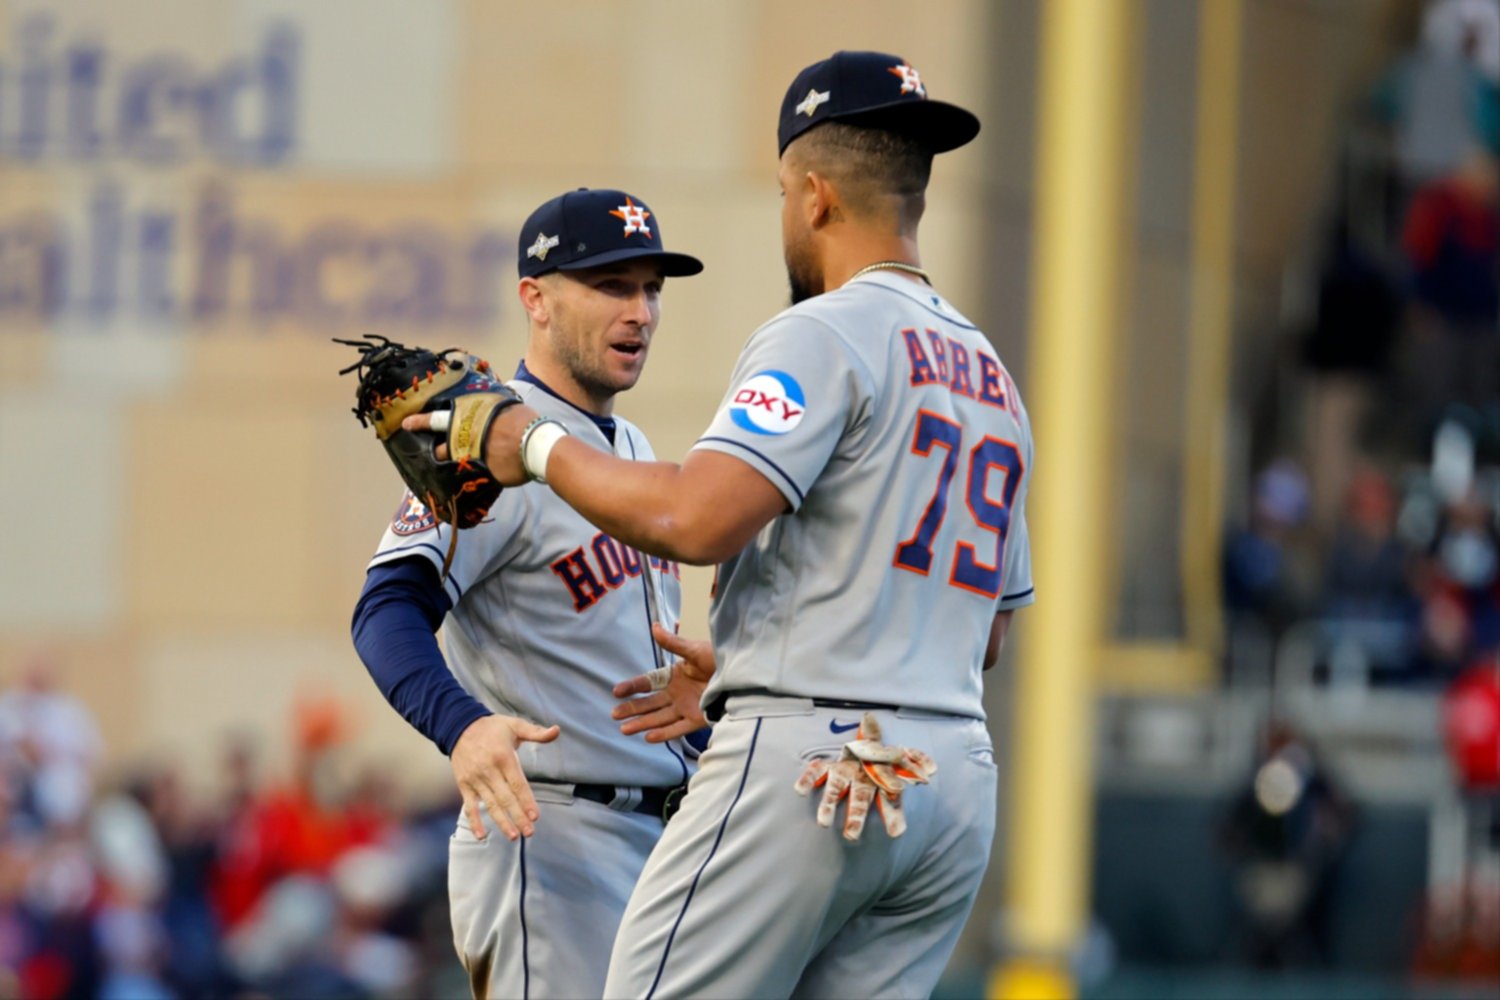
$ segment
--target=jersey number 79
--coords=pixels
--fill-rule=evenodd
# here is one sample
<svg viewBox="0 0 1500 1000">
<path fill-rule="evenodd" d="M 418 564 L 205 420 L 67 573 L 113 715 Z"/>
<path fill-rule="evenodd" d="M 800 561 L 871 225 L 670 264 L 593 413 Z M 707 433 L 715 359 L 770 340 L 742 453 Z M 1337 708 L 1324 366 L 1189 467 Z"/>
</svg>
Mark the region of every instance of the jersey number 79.
<svg viewBox="0 0 1500 1000">
<path fill-rule="evenodd" d="M 973 544 L 961 541 L 956 544 L 949 584 L 991 598 L 999 596 L 1005 539 L 1008 532 L 1011 508 L 1025 468 L 1015 443 L 987 435 L 969 450 L 965 500 L 976 525 L 996 535 L 993 564 L 982 563 Z M 950 489 L 963 448 L 963 428 L 956 422 L 928 410 L 919 410 L 911 449 L 917 456 L 931 456 L 935 447 L 944 450 L 935 491 L 911 537 L 897 546 L 893 565 L 925 576 L 929 575 L 934 560 L 933 543 L 947 511 Z M 1002 469 L 1004 477 L 999 499 L 992 499 L 987 492 L 991 469 Z"/>
</svg>

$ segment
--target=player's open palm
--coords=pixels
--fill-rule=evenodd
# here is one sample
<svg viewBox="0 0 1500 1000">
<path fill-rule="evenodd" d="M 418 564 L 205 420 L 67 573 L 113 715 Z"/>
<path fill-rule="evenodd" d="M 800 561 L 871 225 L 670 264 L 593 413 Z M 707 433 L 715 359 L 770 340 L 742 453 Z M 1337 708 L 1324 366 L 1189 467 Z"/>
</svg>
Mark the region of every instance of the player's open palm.
<svg viewBox="0 0 1500 1000">
<path fill-rule="evenodd" d="M 628 699 L 614 709 L 613 718 L 623 721 L 620 732 L 628 736 L 643 733 L 647 742 L 657 743 L 685 736 L 709 725 L 701 709 L 702 694 L 715 669 L 713 650 L 709 641 L 683 638 L 655 622 L 651 631 L 658 646 L 679 659 L 667 666 L 616 684 L 613 692 L 617 698 Z"/>
<path fill-rule="evenodd" d="M 560 726 L 543 727 L 516 717 L 493 715 L 478 719 L 466 728 L 453 748 L 450 761 L 463 800 L 465 815 L 477 839 L 485 839 L 486 833 L 479 809 L 486 808 L 498 828 L 512 841 L 519 835 L 532 836 L 539 813 L 531 789 L 520 764 L 517 749 L 522 741 L 551 742 L 560 735 Z"/>
</svg>

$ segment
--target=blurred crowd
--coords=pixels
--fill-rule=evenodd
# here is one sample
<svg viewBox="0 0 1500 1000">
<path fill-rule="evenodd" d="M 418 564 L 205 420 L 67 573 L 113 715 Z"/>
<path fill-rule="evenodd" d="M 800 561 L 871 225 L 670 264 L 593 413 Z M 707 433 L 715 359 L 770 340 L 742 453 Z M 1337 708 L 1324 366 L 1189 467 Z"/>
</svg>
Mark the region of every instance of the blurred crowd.
<svg viewBox="0 0 1500 1000">
<path fill-rule="evenodd" d="M 1283 458 L 1256 476 L 1248 522 L 1229 531 L 1224 558 L 1225 601 L 1233 635 L 1268 635 L 1272 645 L 1301 641 L 1316 660 L 1316 680 L 1435 689 L 1447 687 L 1466 671 L 1500 650 L 1500 475 L 1479 468 L 1447 485 L 1436 470 L 1413 469 L 1397 480 L 1374 464 L 1362 461 L 1348 481 L 1338 521 L 1322 533 L 1311 519 L 1309 479 L 1297 463 Z M 1446 424 L 1436 446 L 1440 457 L 1449 445 L 1466 452 L 1472 441 L 1460 424 Z"/>
<path fill-rule="evenodd" d="M 1441 686 L 1500 647 L 1500 200 L 1500 5 L 1490 0 L 1435 0 L 1425 6 L 1419 37 L 1391 63 L 1350 116 L 1351 143 L 1328 219 L 1308 321 L 1297 333 L 1300 398 L 1282 392 L 1270 405 L 1275 415 L 1255 436 L 1260 462 L 1249 491 L 1250 507 L 1225 540 L 1225 603 L 1234 627 L 1267 635 L 1273 646 L 1293 631 L 1319 648 L 1324 670 L 1339 666 L 1380 683 Z"/>
<path fill-rule="evenodd" d="M 1274 693 L 1310 684 L 1345 690 L 1417 691 L 1438 698 L 1455 799 L 1465 812 L 1463 876 L 1450 884 L 1431 885 L 1410 922 L 1410 971 L 1418 981 L 1486 980 L 1500 986 L 1500 5 L 1491 0 L 1430 0 L 1413 43 L 1392 61 L 1349 116 L 1347 144 L 1305 323 L 1293 331 L 1297 393 L 1275 390 L 1260 424 L 1247 510 L 1225 535 L 1223 582 L 1230 645 L 1229 684 L 1267 684 Z M 1329 903 L 1360 812 L 1305 733 L 1275 717 L 1263 735 L 1251 773 L 1224 817 L 1220 846 L 1234 861 L 1243 958 L 1260 967 L 1324 964 L 1329 953 Z"/>
<path fill-rule="evenodd" d="M 85 707 L 59 684 L 56 667 L 40 658 L 0 691 L 0 996 L 137 998 L 256 996 L 335 997 L 430 996 L 452 991 L 433 977 L 454 966 L 446 900 L 446 849 L 458 802 L 397 811 L 395 791 L 375 768 L 346 778 L 341 747 L 348 728 L 334 703 L 308 703 L 299 710 L 290 776 L 269 782 L 257 773 L 259 748 L 253 740 L 230 738 L 220 749 L 214 797 L 202 801 L 189 794 L 181 769 L 170 761 L 122 774 L 106 759 L 96 723 Z"/>
</svg>

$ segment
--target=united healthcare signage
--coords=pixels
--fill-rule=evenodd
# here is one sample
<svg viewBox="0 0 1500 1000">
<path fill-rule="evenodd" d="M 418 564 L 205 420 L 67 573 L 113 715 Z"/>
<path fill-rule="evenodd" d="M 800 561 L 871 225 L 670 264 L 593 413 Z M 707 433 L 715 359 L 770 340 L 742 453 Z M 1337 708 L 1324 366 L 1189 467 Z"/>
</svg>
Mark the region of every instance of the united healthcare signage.
<svg viewBox="0 0 1500 1000">
<path fill-rule="evenodd" d="M 379 184 L 379 169 L 307 166 L 320 119 L 400 150 L 404 136 L 390 133 L 377 99 L 344 94 L 322 118 L 303 113 L 317 79 L 337 81 L 338 66 L 309 66 L 309 32 L 318 20 L 265 18 L 235 37 L 232 53 L 207 60 L 200 45 L 118 46 L 96 25 L 39 8 L 12 15 L 0 59 L 0 332 L 39 327 L 88 331 L 127 322 L 132 328 L 343 331 L 441 327 L 484 331 L 497 322 L 503 279 L 513 262 L 514 235 L 449 212 L 444 218 L 359 211 L 359 199 L 339 198 L 334 208 L 275 212 L 277 181 L 292 189 L 309 175 L 322 184 Z M 442 83 L 430 83 L 431 105 L 452 102 Z M 324 52 L 337 53 L 340 39 L 324 37 Z"/>
</svg>

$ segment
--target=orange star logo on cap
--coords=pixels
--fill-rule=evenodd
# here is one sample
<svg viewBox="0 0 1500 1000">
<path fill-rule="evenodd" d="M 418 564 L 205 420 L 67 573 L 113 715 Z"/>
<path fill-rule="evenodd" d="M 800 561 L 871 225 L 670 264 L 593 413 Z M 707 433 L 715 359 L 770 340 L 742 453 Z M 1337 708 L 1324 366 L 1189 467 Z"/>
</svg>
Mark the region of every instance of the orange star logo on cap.
<svg viewBox="0 0 1500 1000">
<path fill-rule="evenodd" d="M 608 213 L 621 219 L 625 222 L 624 232 L 626 236 L 636 232 L 640 232 L 649 238 L 652 233 L 646 221 L 652 214 L 643 207 L 635 205 L 632 199 L 627 195 L 625 200 L 626 204 L 620 206 Z"/>
<path fill-rule="evenodd" d="M 925 88 L 916 69 L 907 64 L 903 63 L 887 70 L 901 79 L 901 85 L 900 92 L 904 94 L 915 92 L 919 97 L 926 98 Z"/>
</svg>

